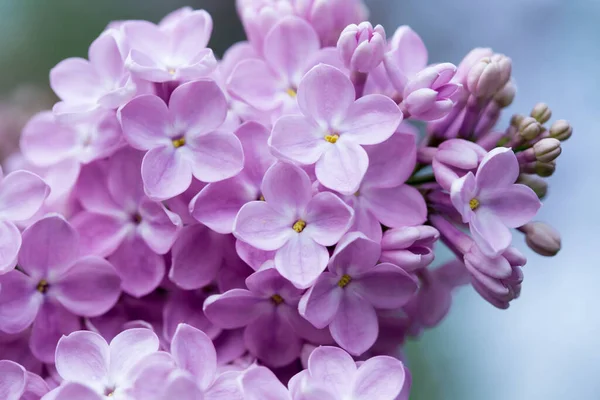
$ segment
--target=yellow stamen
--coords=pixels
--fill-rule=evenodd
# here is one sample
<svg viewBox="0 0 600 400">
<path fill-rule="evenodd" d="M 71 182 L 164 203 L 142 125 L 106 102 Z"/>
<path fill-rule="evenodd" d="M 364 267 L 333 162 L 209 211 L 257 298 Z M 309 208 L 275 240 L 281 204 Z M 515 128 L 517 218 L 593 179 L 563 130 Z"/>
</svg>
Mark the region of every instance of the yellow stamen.
<svg viewBox="0 0 600 400">
<path fill-rule="evenodd" d="M 306 226 L 306 222 L 302 220 L 299 220 L 295 222 L 292 228 L 293 228 L 293 230 L 299 233 L 303 231 L 304 230 Z"/>
<path fill-rule="evenodd" d="M 174 68 L 168 68 L 168 73 L 171 75 L 175 75 L 176 71 Z"/>
<path fill-rule="evenodd" d="M 348 274 L 344 274 L 339 281 L 338 284 L 339 287 L 342 288 L 346 287 L 351 281 L 352 279 Z"/>
<path fill-rule="evenodd" d="M 339 138 L 339 135 L 335 134 L 331 135 L 325 135 L 324 139 L 328 142 L 335 144 Z"/>
<path fill-rule="evenodd" d="M 360 191 L 356 191 L 354 194 L 354 196 L 359 197 L 360 195 Z"/>
<path fill-rule="evenodd" d="M 261 201 L 265 201 L 265 199 L 263 195 L 261 194 L 258 200 Z"/>
<path fill-rule="evenodd" d="M 46 293 L 48 289 L 49 285 L 47 281 L 44 279 L 42 279 L 38 284 L 36 288 L 38 292 L 42 293 Z"/>
<path fill-rule="evenodd" d="M 479 207 L 480 203 L 478 199 L 474 198 L 469 201 L 469 205 L 471 209 L 471 210 L 475 210 Z"/>
<path fill-rule="evenodd" d="M 173 145 L 176 149 L 181 147 L 185 145 L 185 138 L 181 137 L 183 138 L 175 139 L 172 140 Z"/>
<path fill-rule="evenodd" d="M 273 294 L 275 295 L 271 296 L 271 300 L 277 305 L 279 305 L 283 303 L 284 301 L 282 297 L 278 294 Z"/>
<path fill-rule="evenodd" d="M 286 92 L 290 97 L 294 98 L 298 95 L 297 94 L 296 90 L 292 89 L 293 88 L 288 88 L 286 91 Z"/>
</svg>

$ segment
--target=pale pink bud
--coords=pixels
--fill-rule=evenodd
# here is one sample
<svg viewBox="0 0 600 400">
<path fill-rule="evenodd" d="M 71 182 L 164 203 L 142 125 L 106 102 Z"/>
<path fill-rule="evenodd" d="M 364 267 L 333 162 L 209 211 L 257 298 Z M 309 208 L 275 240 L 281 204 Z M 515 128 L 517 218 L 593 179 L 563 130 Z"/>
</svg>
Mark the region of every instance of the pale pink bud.
<svg viewBox="0 0 600 400">
<path fill-rule="evenodd" d="M 340 35 L 337 45 L 341 58 L 348 69 L 362 73 L 369 73 L 374 69 L 382 62 L 386 48 L 386 36 L 384 28 L 380 25 L 373 27 L 370 22 L 363 22 L 358 25 L 352 24 L 347 26 Z"/>
<path fill-rule="evenodd" d="M 541 255 L 550 257 L 555 255 L 561 250 L 561 238 L 558 232 L 548 224 L 541 222 L 531 222 L 519 228 L 526 235 L 525 239 L 527 244 L 532 250 Z"/>
</svg>

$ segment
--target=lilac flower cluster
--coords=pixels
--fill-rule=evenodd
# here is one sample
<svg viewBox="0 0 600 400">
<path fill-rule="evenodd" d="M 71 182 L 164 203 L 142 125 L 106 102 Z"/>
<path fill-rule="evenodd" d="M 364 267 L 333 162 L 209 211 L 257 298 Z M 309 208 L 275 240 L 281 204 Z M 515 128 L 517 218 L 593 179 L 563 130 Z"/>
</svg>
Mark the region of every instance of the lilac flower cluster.
<svg viewBox="0 0 600 400">
<path fill-rule="evenodd" d="M 219 61 L 208 46 L 212 29 L 211 16 L 203 10 L 179 9 L 156 24 L 139 20 L 112 22 L 90 46 L 88 59 L 69 58 L 50 71 L 50 85 L 61 101 L 31 118 L 22 133 L 20 151 L 9 158 L 0 189 L 0 399 L 98 400 L 106 398 L 135 399 L 407 400 L 412 378 L 401 360 L 403 340 L 439 323 L 450 309 L 453 289 L 469 282 L 490 304 L 503 309 L 520 294 L 526 258 L 511 245 L 513 227 L 524 234 L 528 246 L 541 255 L 552 256 L 560 250 L 560 237 L 549 225 L 532 221 L 547 190 L 544 178 L 552 174 L 563 142 L 573 131 L 564 119 L 545 127 L 552 113 L 544 103 L 535 106 L 529 116 L 516 114 L 505 131 L 495 128 L 502 112 L 516 95 L 509 58 L 490 49 L 474 49 L 458 64 L 429 64 L 426 47 L 416 32 L 403 25 L 389 39 L 383 27 L 366 22 L 366 8 L 359 0 L 238 0 L 237 7 L 250 41 L 233 45 Z M 437 241 L 446 244 L 458 258 L 439 267 L 431 268 Z"/>
</svg>

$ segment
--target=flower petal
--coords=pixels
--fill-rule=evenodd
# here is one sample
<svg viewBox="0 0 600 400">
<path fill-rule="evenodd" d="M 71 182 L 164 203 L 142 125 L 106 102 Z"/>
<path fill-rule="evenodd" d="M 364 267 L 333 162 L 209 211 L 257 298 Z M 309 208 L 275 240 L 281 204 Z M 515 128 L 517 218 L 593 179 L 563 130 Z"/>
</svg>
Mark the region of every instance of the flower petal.
<svg viewBox="0 0 600 400">
<path fill-rule="evenodd" d="M 403 115 L 396 103 L 388 97 L 377 94 L 363 96 L 355 102 L 348 108 L 346 116 L 338 128 L 344 137 L 350 139 L 356 143 L 367 145 L 373 145 L 383 142 L 392 136 L 398 127 L 403 118 Z"/>
<path fill-rule="evenodd" d="M 262 186 L 262 192 L 267 204 L 285 215 L 298 216 L 307 206 L 312 197 L 312 185 L 308 174 L 300 168 L 292 164 L 283 162 L 278 162 L 269 168 L 265 174 Z"/>
<path fill-rule="evenodd" d="M 110 356 L 109 346 L 106 342 L 99 334 L 89 331 L 77 331 L 61 338 L 58 343 L 56 351 L 56 368 L 58 373 L 63 380 L 77 382 L 94 387 L 101 386 L 108 375 Z"/>
<path fill-rule="evenodd" d="M 330 331 L 337 344 L 352 355 L 359 356 L 369 349 L 376 341 L 378 334 L 378 322 L 376 313 L 372 305 L 364 301 L 361 297 L 350 294 L 346 294 L 343 298 L 335 318 L 330 325 Z"/>
<path fill-rule="evenodd" d="M 34 165 L 43 166 L 49 166 L 64 160 L 75 156 L 74 152 L 78 145 L 78 140 L 77 133 L 71 128 L 58 124 L 54 116 L 51 112 L 41 112 L 32 117 L 23 129 L 21 140 L 21 150 L 26 159 Z"/>
<path fill-rule="evenodd" d="M 324 246 L 330 246 L 335 245 L 348 230 L 352 222 L 353 210 L 348 206 L 337 196 L 330 192 L 322 192 L 314 196 L 307 206 L 305 220 L 307 224 L 304 231 L 307 234 L 318 243 Z"/>
<path fill-rule="evenodd" d="M 338 285 L 339 277 L 327 271 L 322 273 L 314 284 L 303 296 L 298 306 L 299 313 L 317 328 L 321 329 L 326 327 L 330 324 L 338 310 L 343 294 L 343 289 Z"/>
<path fill-rule="evenodd" d="M 388 187 L 395 187 L 405 182 L 413 173 L 416 163 L 416 138 L 413 134 L 401 132 L 396 132 L 387 140 L 377 145 L 369 146 L 365 147 L 369 158 L 369 166 L 364 178 L 363 186 L 367 185 L 381 188 Z"/>
<path fill-rule="evenodd" d="M 144 157 L 142 164 L 142 177 L 146 194 L 152 199 L 160 201 L 174 197 L 184 192 L 188 189 L 192 181 L 192 166 L 189 161 L 184 158 L 181 151 L 177 151 L 170 143 L 169 145 L 158 147 L 148 151 Z"/>
<path fill-rule="evenodd" d="M 351 232 L 344 236 L 337 245 L 329 264 L 329 270 L 339 276 L 344 274 L 348 274 L 352 277 L 359 277 L 373 269 L 380 257 L 381 253 L 381 247 L 379 243 L 371 240 L 361 233 L 357 232 Z"/>
<path fill-rule="evenodd" d="M 243 149 L 239 140 L 233 133 L 217 132 L 211 132 L 200 136 L 190 137 L 186 137 L 187 143 L 186 155 L 191 162 L 193 175 L 200 181 L 209 183 L 223 180 L 235 176 L 242 170 L 244 163 Z"/>
<path fill-rule="evenodd" d="M 356 363 L 348 353 L 338 347 L 328 346 L 322 346 L 316 348 L 310 355 L 308 359 L 308 370 L 310 373 L 310 377 L 320 384 L 341 396 L 349 393 L 350 389 L 348 383 L 354 381 L 357 370 Z"/>
<path fill-rule="evenodd" d="M 111 255 L 119 246 L 129 231 L 127 224 L 120 218 L 113 216 L 83 211 L 71 218 L 71 224 L 76 229 L 79 234 L 81 249 L 81 253 L 85 255 L 97 255 L 103 257 Z"/>
<path fill-rule="evenodd" d="M 415 295 L 417 288 L 417 283 L 410 275 L 400 268 L 392 264 L 387 263 L 383 263 L 375 266 L 371 271 L 352 282 L 348 288 L 356 293 L 374 307 L 381 309 L 396 309 L 403 306 Z"/>
<path fill-rule="evenodd" d="M 124 137 L 131 146 L 140 150 L 149 150 L 156 147 L 170 143 L 168 135 L 172 125 L 172 120 L 167 105 L 159 97 L 152 95 L 141 95 L 132 100 L 119 110 L 119 115 Z"/>
<path fill-rule="evenodd" d="M 484 209 L 480 209 L 475 213 L 475 217 L 471 219 L 470 224 L 471 233 L 476 243 L 484 254 L 489 257 L 496 257 L 510 246 L 512 239 L 512 235 L 510 231 L 495 214 L 488 210 Z"/>
<path fill-rule="evenodd" d="M 24 392 L 26 385 L 26 370 L 20 365 L 12 361 L 6 360 L 0 360 L 0 398 L 8 400 L 19 400 Z"/>
<path fill-rule="evenodd" d="M 479 198 L 482 208 L 488 209 L 501 220 L 503 224 L 510 228 L 516 228 L 521 226 L 532 220 L 541 206 L 541 202 L 533 190 L 527 186 L 520 184 L 516 184 L 502 190 L 482 193 Z"/>
<path fill-rule="evenodd" d="M 279 97 L 278 79 L 269 67 L 264 61 L 256 59 L 247 59 L 238 63 L 231 75 L 228 82 L 228 91 L 235 97 L 255 108 L 262 111 L 267 111 L 275 109 L 280 105 L 281 101 Z"/>
<path fill-rule="evenodd" d="M 515 155 L 511 149 L 502 147 L 498 147 L 489 152 L 482 160 L 478 168 L 476 175 L 476 179 L 477 187 L 482 195 L 487 191 L 492 191 L 506 188 L 517 180 L 519 173 L 519 164 Z"/>
<path fill-rule="evenodd" d="M 44 298 L 40 293 L 36 291 L 36 283 L 25 274 L 16 270 L 12 271 L 0 276 L 0 331 L 13 334 L 23 331 L 32 324 L 37 315 Z"/>
<path fill-rule="evenodd" d="M 402 362 L 392 357 L 386 356 L 378 356 L 367 360 L 359 367 L 353 387 L 352 394 L 352 398 L 358 400 L 370 400 L 375 398 L 383 400 L 394 400 L 401 394 L 406 378 L 404 367 Z"/>
<path fill-rule="evenodd" d="M 173 92 L 169 101 L 169 109 L 173 116 L 174 120 L 174 125 L 185 132 L 186 137 L 189 135 L 200 135 L 213 131 L 217 128 L 222 125 L 226 118 L 228 107 L 225 96 L 214 80 L 199 80 L 180 85 Z"/>
<path fill-rule="evenodd" d="M 138 226 L 138 232 L 150 248 L 157 254 L 166 254 L 171 248 L 178 236 L 183 224 L 179 215 L 167 209 L 162 203 L 155 202 L 145 199 L 141 201 L 139 208 L 139 213 L 141 217 L 141 222 Z"/>
<path fill-rule="evenodd" d="M 274 125 L 271 136 L 269 139 L 269 144 L 274 152 L 289 160 L 306 165 L 314 164 L 329 147 L 329 143 L 324 139 L 325 134 L 323 128 L 309 118 L 297 115 L 285 115 L 277 120 Z"/>
<path fill-rule="evenodd" d="M 308 234 L 301 233 L 292 235 L 288 242 L 278 250 L 275 256 L 275 266 L 282 276 L 289 280 L 298 288 L 307 288 L 316 280 L 326 267 L 329 259 L 329 254 L 326 248 L 313 240 Z"/>
<path fill-rule="evenodd" d="M 145 196 L 141 172 L 141 166 L 144 153 L 129 147 L 126 147 L 113 155 L 110 159 L 106 175 L 106 180 L 109 193 L 111 197 L 123 210 L 130 211 L 137 209 L 139 203 Z"/>
<path fill-rule="evenodd" d="M 55 362 L 55 357 L 56 347 L 60 338 L 63 336 L 82 329 L 79 317 L 73 314 L 57 302 L 53 301 L 45 301 L 39 311 L 32 328 L 30 340 L 30 349 L 34 356 L 44 363 L 51 363 Z"/>
<path fill-rule="evenodd" d="M 402 185 L 392 188 L 368 188 L 361 192 L 364 202 L 365 207 L 374 214 L 377 219 L 384 225 L 388 227 L 394 228 L 406 226 L 413 226 L 423 224 L 427 218 L 427 206 L 423 195 L 414 187 L 407 185 Z"/>
<path fill-rule="evenodd" d="M 50 72 L 50 85 L 53 91 L 63 100 L 85 103 L 95 102 L 95 99 L 101 94 L 103 85 L 100 77 L 89 61 L 81 58 L 68 58 L 57 64 Z"/>
<path fill-rule="evenodd" d="M 70 400 L 74 399 L 81 400 L 103 400 L 103 396 L 102 396 L 92 389 L 84 384 L 72 382 L 66 382 L 51 392 L 51 397 L 49 397 L 49 400 Z"/>
<path fill-rule="evenodd" d="M 183 369 L 191 373 L 202 389 L 207 389 L 214 379 L 217 371 L 217 357 L 215 349 L 211 340 L 206 334 L 198 329 L 186 324 L 179 324 L 175 334 L 171 343 L 171 352 L 179 368 Z"/>
<path fill-rule="evenodd" d="M 246 204 L 241 208 L 234 222 L 233 232 L 235 236 L 254 247 L 263 250 L 276 250 L 282 247 L 295 233 L 292 228 L 294 222 L 293 217 L 288 217 L 281 214 L 268 203 L 260 201 L 254 201 Z"/>
<path fill-rule="evenodd" d="M 121 280 L 112 264 L 102 258 L 95 256 L 88 256 L 79 260 L 67 271 L 61 276 L 60 281 L 52 284 L 52 290 L 58 300 L 70 311 L 77 315 L 91 317 L 102 315 L 113 307 L 117 302 L 121 293 Z"/>
<path fill-rule="evenodd" d="M 44 201 L 48 196 L 50 192 L 50 188 L 39 176 L 27 171 L 22 170 L 10 173 L 0 182 L 0 219 L 16 221 L 29 219 L 40 209 Z"/>
<path fill-rule="evenodd" d="M 241 381 L 242 388 L 244 396 L 244 400 L 291 400 L 290 394 L 286 388 L 277 377 L 270 369 L 263 367 L 253 367 L 243 374 Z"/>
<path fill-rule="evenodd" d="M 367 170 L 369 162 L 368 156 L 364 149 L 359 145 L 353 142 L 340 140 L 336 143 L 331 145 L 319 160 L 317 161 L 315 170 L 316 176 L 320 183 L 329 189 L 337 191 L 343 194 L 354 194 L 359 188 L 361 182 Z"/>
<path fill-rule="evenodd" d="M 270 312 L 264 313 L 246 327 L 244 334 L 244 340 L 249 352 L 260 360 L 265 365 L 273 368 L 282 367 L 289 364 L 299 357 L 302 342 L 289 323 L 279 316 L 275 310 Z"/>
<path fill-rule="evenodd" d="M 123 331 L 112 340 L 110 344 L 110 364 L 109 373 L 112 381 L 118 384 L 120 382 L 127 382 L 128 375 L 132 372 L 137 363 L 147 356 L 159 350 L 159 339 L 153 331 L 143 328 L 136 328 Z"/>
<path fill-rule="evenodd" d="M 226 329 L 233 329 L 246 326 L 257 319 L 267 308 L 265 299 L 259 298 L 247 290 L 241 289 L 232 289 L 220 295 L 215 295 L 211 296 L 205 301 L 203 309 L 207 317 L 216 325 Z"/>
<path fill-rule="evenodd" d="M 16 266 L 19 250 L 22 244 L 21 233 L 14 223 L 6 221 L 0 221 L 0 275 L 1 275 L 10 271 Z"/>
</svg>

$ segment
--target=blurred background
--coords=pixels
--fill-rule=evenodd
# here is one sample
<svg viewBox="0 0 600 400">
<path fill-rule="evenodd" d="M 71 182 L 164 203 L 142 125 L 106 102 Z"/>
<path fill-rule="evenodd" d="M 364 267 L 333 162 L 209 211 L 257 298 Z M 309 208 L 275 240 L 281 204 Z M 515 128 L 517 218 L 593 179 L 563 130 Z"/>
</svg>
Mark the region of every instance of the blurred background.
<svg viewBox="0 0 600 400">
<path fill-rule="evenodd" d="M 431 62 L 449 61 L 457 64 L 472 47 L 488 46 L 513 58 L 513 74 L 519 87 L 518 97 L 503 118 L 506 125 L 511 112 L 527 113 L 536 102 L 543 101 L 551 106 L 555 119 L 568 119 L 574 127 L 575 136 L 566 143 L 555 174 L 550 180 L 551 190 L 538 219 L 549 221 L 563 234 L 563 249 L 557 257 L 548 260 L 526 249 L 520 235 L 515 234 L 515 244 L 528 255 L 523 294 L 507 311 L 495 310 L 469 288 L 458 291 L 451 313 L 442 324 L 406 346 L 414 380 L 413 399 L 469 400 L 596 399 L 600 398 L 600 266 L 598 258 L 600 215 L 596 201 L 600 196 L 600 164 L 595 151 L 600 148 L 600 134 L 595 125 L 600 115 L 598 67 L 600 60 L 600 1 L 596 0 L 368 0 L 372 23 L 382 23 L 390 36 L 398 25 L 409 24 L 422 36 L 429 49 Z M 0 0 L 0 95 L 14 104 L 20 102 L 35 110 L 47 103 L 48 70 L 68 56 L 86 56 L 88 46 L 111 20 L 136 18 L 157 21 L 167 13 L 183 5 L 208 9 L 216 22 L 211 45 L 219 55 L 232 43 L 243 39 L 243 32 L 234 10 L 234 0 L 106 0 L 93 2 L 77 0 Z M 0 106 L 0 116 L 18 117 L 17 112 L 8 105 Z M 449 255 L 440 252 L 438 261 Z"/>
</svg>

